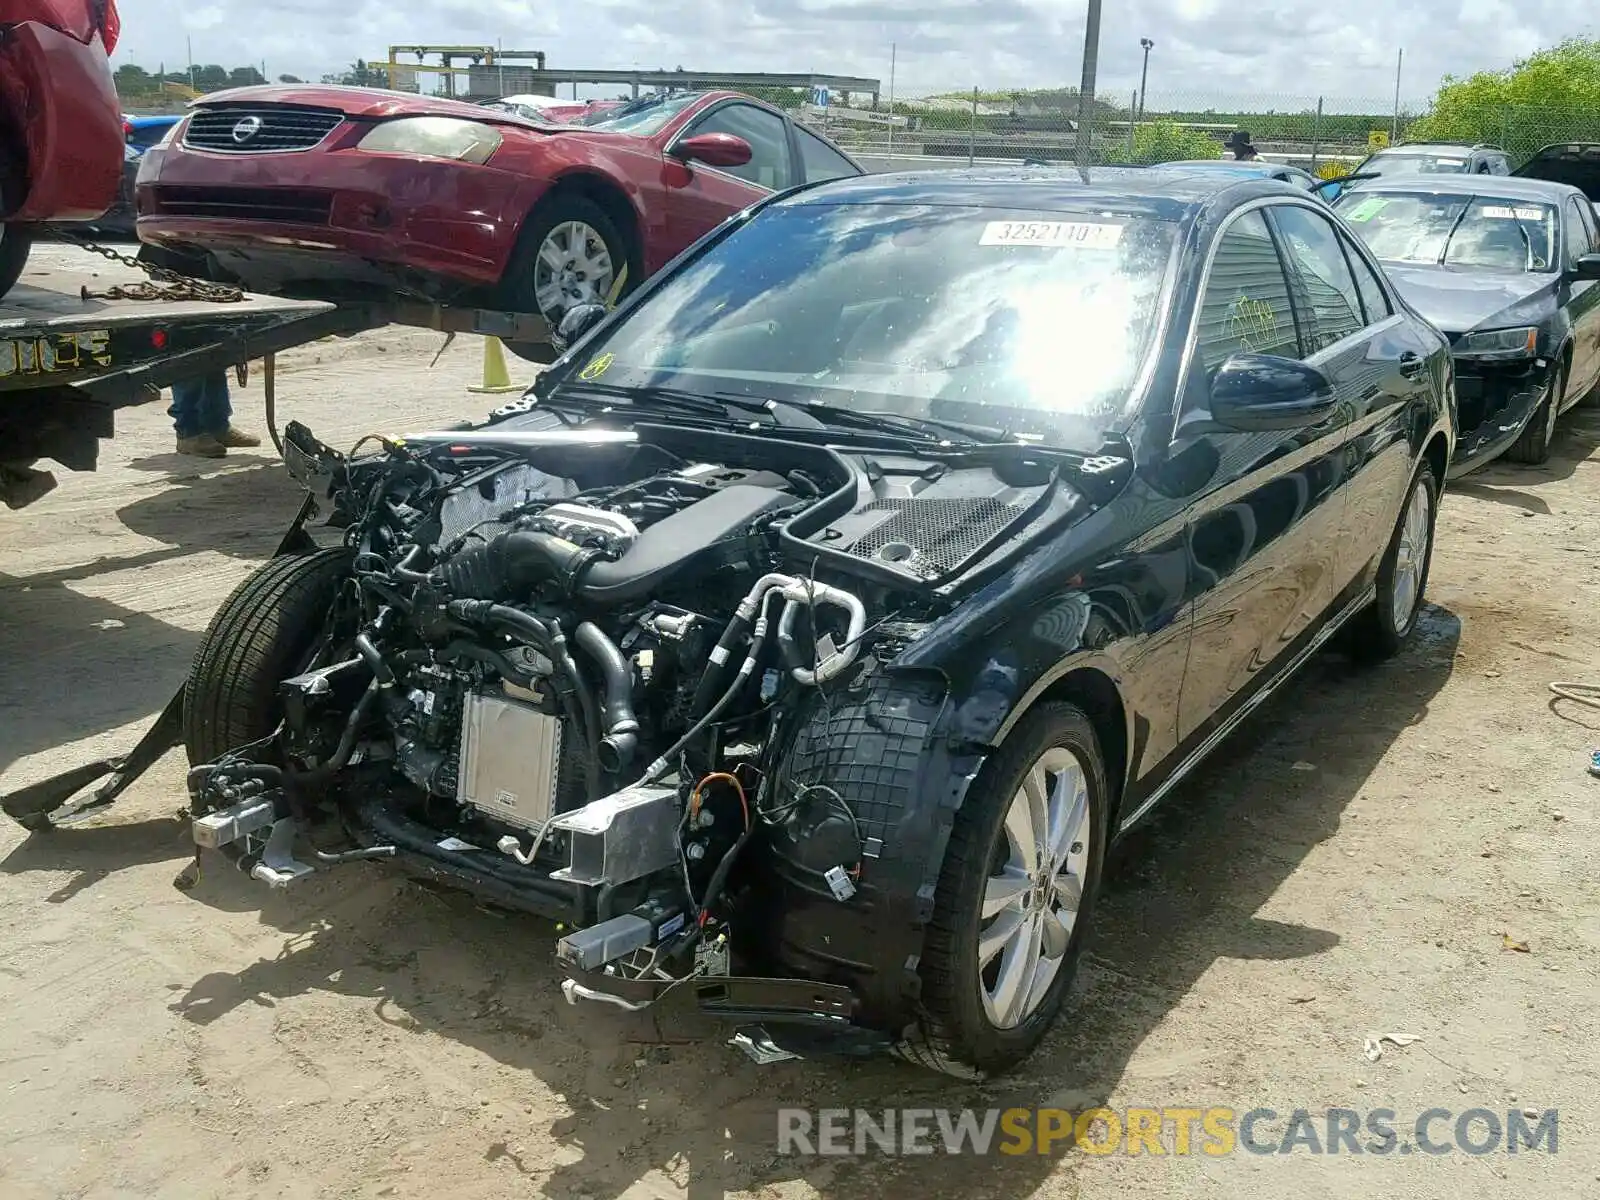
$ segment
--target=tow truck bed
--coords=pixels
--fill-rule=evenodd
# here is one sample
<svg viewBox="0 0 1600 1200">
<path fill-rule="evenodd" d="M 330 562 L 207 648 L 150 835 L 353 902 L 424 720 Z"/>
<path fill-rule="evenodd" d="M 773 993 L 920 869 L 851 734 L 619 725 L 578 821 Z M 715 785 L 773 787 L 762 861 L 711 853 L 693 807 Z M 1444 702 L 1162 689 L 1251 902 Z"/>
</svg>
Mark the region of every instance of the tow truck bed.
<svg viewBox="0 0 1600 1200">
<path fill-rule="evenodd" d="M 0 499 L 13 508 L 23 507 L 54 487 L 54 478 L 32 464 L 48 458 L 75 472 L 95 470 L 99 440 L 113 436 L 115 410 L 151 400 L 153 392 L 177 381 L 241 364 L 331 336 L 346 336 L 392 323 L 539 342 L 549 337 L 544 320 L 532 315 L 406 303 L 348 305 L 247 294 L 231 302 L 203 299 L 107 299 L 85 294 L 146 282 L 141 271 L 70 246 L 36 243 L 29 268 L 17 286 L 0 301 Z"/>
</svg>

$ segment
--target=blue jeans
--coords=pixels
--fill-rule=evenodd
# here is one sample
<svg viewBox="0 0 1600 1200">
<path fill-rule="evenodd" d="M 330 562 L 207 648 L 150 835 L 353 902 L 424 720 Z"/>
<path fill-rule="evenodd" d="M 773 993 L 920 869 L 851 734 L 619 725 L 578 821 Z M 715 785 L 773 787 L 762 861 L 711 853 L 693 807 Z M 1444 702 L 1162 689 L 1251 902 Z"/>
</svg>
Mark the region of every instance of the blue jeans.
<svg viewBox="0 0 1600 1200">
<path fill-rule="evenodd" d="M 220 370 L 210 375 L 176 382 L 172 386 L 172 404 L 167 413 L 173 418 L 178 438 L 190 438 L 202 435 L 221 436 L 230 426 L 232 412 L 226 370 Z"/>
</svg>

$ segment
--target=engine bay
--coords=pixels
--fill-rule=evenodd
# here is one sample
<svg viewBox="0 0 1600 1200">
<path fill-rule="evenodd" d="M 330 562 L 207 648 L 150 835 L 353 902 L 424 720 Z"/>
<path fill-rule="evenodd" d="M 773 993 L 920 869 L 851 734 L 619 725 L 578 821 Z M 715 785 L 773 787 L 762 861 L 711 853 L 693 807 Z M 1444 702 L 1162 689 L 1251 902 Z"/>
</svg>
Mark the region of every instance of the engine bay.
<svg viewBox="0 0 1600 1200">
<path fill-rule="evenodd" d="M 735 959 L 761 960 L 775 872 L 810 899 L 859 904 L 890 826 L 858 817 L 858 799 L 794 769 L 788 750 L 848 690 L 860 691 L 916 626 L 948 608 L 951 579 L 1006 562 L 1029 525 L 1073 519 L 1088 502 L 1057 464 L 1014 454 L 965 464 L 884 451 L 857 457 L 826 445 L 743 433 L 640 425 L 628 430 L 571 430 L 526 423 L 416 434 L 361 457 L 339 455 L 293 422 L 286 432 L 286 461 L 344 533 L 325 617 L 306 660 L 276 686 L 277 727 L 190 770 L 194 840 L 275 887 L 351 860 L 394 858 L 436 880 L 573 925 L 556 947 L 567 995 L 639 1008 L 679 981 L 729 977 Z M 846 989 L 816 981 L 800 1005 L 813 1018 L 846 1021 L 853 1003 Z"/>
</svg>

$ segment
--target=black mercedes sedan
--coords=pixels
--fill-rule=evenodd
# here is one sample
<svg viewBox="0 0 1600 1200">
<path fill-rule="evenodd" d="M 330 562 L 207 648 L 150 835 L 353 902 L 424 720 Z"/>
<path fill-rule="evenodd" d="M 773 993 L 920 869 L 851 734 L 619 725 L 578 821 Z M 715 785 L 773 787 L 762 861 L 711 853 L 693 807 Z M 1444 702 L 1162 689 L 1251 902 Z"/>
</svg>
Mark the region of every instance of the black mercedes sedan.
<svg viewBox="0 0 1600 1200">
<path fill-rule="evenodd" d="M 789 190 L 727 221 L 620 304 L 567 313 L 568 349 L 527 394 L 476 426 L 411 433 L 345 457 L 291 424 L 286 459 L 345 533 L 342 547 L 318 551 L 304 539 L 242 583 L 208 627 L 182 700 L 195 842 L 278 887 L 357 858 L 374 859 L 567 922 L 554 956 L 567 1000 L 643 1009 L 672 994 L 744 1027 L 734 1040 L 762 1060 L 823 1046 L 885 1049 L 963 1076 L 1003 1071 L 1031 1053 L 1062 1010 L 1099 892 L 1107 851 L 1338 631 L 1365 657 L 1394 655 L 1418 624 L 1453 433 L 1447 343 L 1398 299 L 1367 249 L 1325 206 L 1291 184 L 1151 171 L 1095 185 L 1052 172 L 884 174 Z M 39 822 L 38 797 L 7 799 L 6 812 Z"/>
<path fill-rule="evenodd" d="M 1593 393 L 1600 382 L 1600 222 L 1582 189 L 1558 182 L 1484 175 L 1433 180 L 1416 176 L 1371 182 L 1340 197 L 1334 207 L 1376 255 L 1408 304 L 1448 336 L 1456 372 L 1458 448 L 1450 476 L 1464 474 L 1503 454 L 1519 463 L 1538 464 L 1547 460 L 1556 417 Z"/>
</svg>

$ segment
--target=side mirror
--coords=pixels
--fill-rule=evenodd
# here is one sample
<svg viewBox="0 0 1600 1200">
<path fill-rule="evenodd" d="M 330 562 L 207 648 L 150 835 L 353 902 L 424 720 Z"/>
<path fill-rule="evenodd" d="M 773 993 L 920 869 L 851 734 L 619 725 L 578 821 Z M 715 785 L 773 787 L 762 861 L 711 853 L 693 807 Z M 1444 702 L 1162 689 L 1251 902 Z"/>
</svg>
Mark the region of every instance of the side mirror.
<svg viewBox="0 0 1600 1200">
<path fill-rule="evenodd" d="M 1233 355 L 1220 366 L 1211 383 L 1211 419 L 1228 428 L 1248 432 L 1297 430 L 1316 424 L 1330 416 L 1338 403 L 1332 383 L 1322 372 L 1300 361 L 1282 357 L 1241 353 Z"/>
<path fill-rule="evenodd" d="M 1592 280 L 1600 279 L 1600 253 L 1591 252 L 1580 256 L 1572 265 L 1567 272 L 1569 279 Z"/>
<path fill-rule="evenodd" d="M 714 167 L 733 167 L 742 166 L 750 162 L 753 154 L 752 146 L 744 139 L 730 134 L 714 132 L 695 135 L 681 140 L 673 147 L 672 156 L 685 162 L 698 161 Z"/>
<path fill-rule="evenodd" d="M 606 317 L 608 310 L 604 304 L 590 302 L 574 305 L 565 312 L 551 336 L 552 345 L 559 353 L 563 353 L 588 333 Z"/>
</svg>

